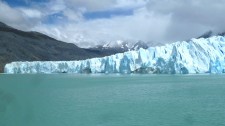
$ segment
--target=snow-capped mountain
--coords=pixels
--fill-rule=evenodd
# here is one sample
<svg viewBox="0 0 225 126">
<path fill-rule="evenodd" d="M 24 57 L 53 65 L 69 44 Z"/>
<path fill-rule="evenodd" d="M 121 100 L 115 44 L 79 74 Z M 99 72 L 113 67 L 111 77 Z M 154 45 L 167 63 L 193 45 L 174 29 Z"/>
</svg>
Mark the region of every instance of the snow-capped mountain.
<svg viewBox="0 0 225 126">
<path fill-rule="evenodd" d="M 93 48 L 101 50 L 115 49 L 123 51 L 128 51 L 130 47 L 129 43 L 125 41 L 119 40 L 118 40 L 114 42 L 109 42 L 105 44 L 96 46 L 96 47 Z"/>
<path fill-rule="evenodd" d="M 209 38 L 191 39 L 190 41 L 186 41 L 176 42 L 171 44 L 167 44 L 163 46 L 150 47 L 147 49 L 143 49 L 141 48 L 137 51 L 130 51 L 109 56 L 101 58 L 94 58 L 85 60 L 77 61 L 38 62 L 15 62 L 5 65 L 5 73 L 147 73 L 170 74 L 209 73 L 225 73 L 225 37 L 221 36 L 214 36 Z"/>
<path fill-rule="evenodd" d="M 89 48 L 86 50 L 97 54 L 99 54 L 103 56 L 107 56 L 119 53 L 123 53 L 129 51 L 133 51 L 137 50 L 136 51 L 140 49 L 141 48 L 146 49 L 152 45 L 154 44 L 151 44 L 141 41 L 136 42 L 126 41 L 119 40 L 114 42 L 109 42 L 106 44 L 100 45 L 95 47 Z"/>
<path fill-rule="evenodd" d="M 138 50 L 141 48 L 146 49 L 150 47 L 150 45 L 142 41 L 139 41 L 133 45 L 130 49 L 131 50 L 137 51 Z"/>
<path fill-rule="evenodd" d="M 123 48 L 124 49 L 129 48 L 129 46 L 128 42 L 120 40 L 115 41 L 117 42 L 110 42 L 106 44 L 105 44 L 101 47 L 106 48 Z"/>
<path fill-rule="evenodd" d="M 96 47 L 91 48 L 91 49 L 106 50 L 112 50 L 112 49 L 116 50 L 120 50 L 119 54 L 121 52 L 131 51 L 136 50 L 136 51 L 140 49 L 141 48 L 145 49 L 149 48 L 151 44 L 148 41 L 148 43 L 143 41 L 131 42 L 119 40 L 115 42 L 110 42 L 106 44 L 96 46 Z"/>
</svg>

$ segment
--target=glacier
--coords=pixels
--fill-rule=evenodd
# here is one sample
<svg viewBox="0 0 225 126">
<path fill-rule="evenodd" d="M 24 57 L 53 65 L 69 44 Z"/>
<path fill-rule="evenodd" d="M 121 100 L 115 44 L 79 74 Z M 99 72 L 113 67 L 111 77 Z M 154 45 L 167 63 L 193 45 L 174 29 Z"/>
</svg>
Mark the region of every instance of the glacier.
<svg viewBox="0 0 225 126">
<path fill-rule="evenodd" d="M 13 62 L 5 65 L 4 72 L 10 74 L 14 74 L 18 73 L 22 74 L 33 73 L 123 73 L 127 74 L 132 73 L 141 73 L 164 74 L 185 74 L 208 73 L 225 73 L 225 37 L 221 36 L 215 36 L 208 38 L 192 39 L 188 41 L 183 41 L 177 42 L 170 44 L 166 44 L 163 46 L 150 47 L 146 50 L 141 48 L 140 50 L 136 51 L 130 51 L 100 58 L 94 58 L 85 60 L 77 61 L 49 61 L 19 62 Z"/>
</svg>

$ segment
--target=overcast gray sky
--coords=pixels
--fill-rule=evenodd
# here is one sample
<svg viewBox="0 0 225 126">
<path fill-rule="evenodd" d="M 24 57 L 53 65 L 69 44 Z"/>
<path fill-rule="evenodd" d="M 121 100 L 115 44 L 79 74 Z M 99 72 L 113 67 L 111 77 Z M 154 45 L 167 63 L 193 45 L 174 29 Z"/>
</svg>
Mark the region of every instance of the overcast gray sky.
<svg viewBox="0 0 225 126">
<path fill-rule="evenodd" d="M 74 43 L 80 46 L 84 47 L 101 44 L 107 41 L 125 40 L 134 41 L 140 40 L 147 41 L 153 41 L 163 43 L 186 40 L 200 35 L 210 30 L 217 32 L 221 32 L 225 31 L 225 0 L 0 0 L 0 21 L 22 30 L 31 31 L 38 31 L 51 36 L 62 41 Z"/>
</svg>

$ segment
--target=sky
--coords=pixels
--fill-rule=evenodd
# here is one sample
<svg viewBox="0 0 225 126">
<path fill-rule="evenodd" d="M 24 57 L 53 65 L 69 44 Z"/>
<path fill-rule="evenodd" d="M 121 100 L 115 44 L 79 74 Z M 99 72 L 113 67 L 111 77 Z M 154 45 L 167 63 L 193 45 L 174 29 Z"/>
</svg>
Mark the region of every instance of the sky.
<svg viewBox="0 0 225 126">
<path fill-rule="evenodd" d="M 211 30 L 217 33 L 225 31 L 225 18 L 224 14 L 225 10 L 225 0 L 0 0 L 0 21 L 21 30 L 28 31 L 37 31 L 45 34 L 62 41 L 76 44 L 81 47 L 87 47 L 99 45 L 120 40 L 131 42 L 133 42 L 141 40 L 146 42 L 163 43 L 169 43 L 177 41 L 187 40 L 191 38 L 199 36 L 206 32 Z"/>
</svg>

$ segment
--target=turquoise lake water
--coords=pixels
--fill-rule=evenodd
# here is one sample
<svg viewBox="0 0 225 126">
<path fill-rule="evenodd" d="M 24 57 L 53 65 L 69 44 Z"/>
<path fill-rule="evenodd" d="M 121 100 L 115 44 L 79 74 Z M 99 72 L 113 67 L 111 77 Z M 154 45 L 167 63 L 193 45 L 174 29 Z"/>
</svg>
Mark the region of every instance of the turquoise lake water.
<svg viewBox="0 0 225 126">
<path fill-rule="evenodd" d="M 0 126 L 225 126 L 225 75 L 86 75 L 66 74 L 36 75 L 10 75 L 0 74 Z"/>
</svg>

